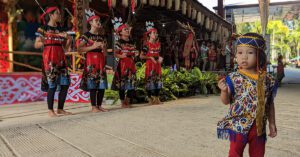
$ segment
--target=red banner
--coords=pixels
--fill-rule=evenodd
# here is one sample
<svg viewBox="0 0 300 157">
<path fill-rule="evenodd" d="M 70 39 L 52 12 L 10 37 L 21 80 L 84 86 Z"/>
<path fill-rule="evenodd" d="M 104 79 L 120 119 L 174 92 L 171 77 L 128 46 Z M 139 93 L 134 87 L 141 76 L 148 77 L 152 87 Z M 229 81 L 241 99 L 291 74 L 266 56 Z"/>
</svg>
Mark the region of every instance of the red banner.
<svg viewBox="0 0 300 157">
<path fill-rule="evenodd" d="M 11 74 L 0 74 L 0 105 L 7 104 L 23 103 L 28 102 L 42 101 L 46 100 L 47 93 L 41 91 L 41 74 L 37 73 L 30 74 L 18 73 L 15 73 Z M 89 93 L 85 92 L 78 88 L 81 80 L 81 75 L 73 74 L 71 76 L 71 85 L 70 85 L 66 101 L 69 102 L 89 102 Z M 56 96 L 56 101 L 57 99 L 57 94 Z"/>
</svg>

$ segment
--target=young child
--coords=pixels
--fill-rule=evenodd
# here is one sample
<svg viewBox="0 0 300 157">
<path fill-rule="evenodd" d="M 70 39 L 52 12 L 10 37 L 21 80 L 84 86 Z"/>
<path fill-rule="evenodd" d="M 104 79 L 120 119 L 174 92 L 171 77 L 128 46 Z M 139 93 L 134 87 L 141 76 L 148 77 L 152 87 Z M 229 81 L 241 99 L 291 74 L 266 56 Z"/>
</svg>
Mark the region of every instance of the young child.
<svg viewBox="0 0 300 157">
<path fill-rule="evenodd" d="M 210 71 L 215 71 L 217 62 L 217 54 L 216 50 L 215 43 L 212 43 L 209 49 L 209 51 L 208 55 L 209 59 Z"/>
<path fill-rule="evenodd" d="M 273 138 L 277 135 L 277 131 L 275 121 L 275 115 L 274 100 L 277 90 L 277 82 L 268 74 L 266 74 L 266 54 L 264 53 L 265 43 L 264 38 L 255 33 L 248 33 L 237 38 L 237 48 L 236 57 L 239 68 L 237 72 L 230 73 L 227 77 L 219 81 L 218 85 L 221 90 L 221 99 L 224 104 L 230 104 L 228 114 L 222 120 L 218 122 L 217 129 L 218 138 L 226 139 L 230 138 L 230 144 L 229 157 L 242 157 L 244 149 L 247 143 L 249 144 L 249 151 L 250 157 L 263 157 L 265 152 L 266 132 L 266 121 L 268 118 L 269 124 L 269 129 L 270 131 L 269 136 Z"/>
<path fill-rule="evenodd" d="M 201 56 L 203 64 L 202 69 L 202 71 L 206 71 L 206 68 L 208 55 L 209 47 L 208 49 L 206 41 L 203 41 L 201 47 Z"/>
<path fill-rule="evenodd" d="M 71 40 L 67 34 L 59 24 L 61 21 L 61 13 L 57 6 L 47 8 L 45 12 L 41 15 L 41 19 L 44 25 L 40 27 L 37 31 L 36 35 L 35 48 L 43 48 L 43 62 L 42 67 L 43 71 L 42 84 L 42 90 L 47 92 L 48 115 L 51 117 L 57 117 L 58 114 L 69 115 L 73 113 L 67 112 L 63 109 L 67 94 L 70 83 L 70 76 L 67 69 L 67 64 L 65 54 L 65 50 L 70 46 Z M 60 90 L 58 98 L 58 103 L 57 115 L 53 110 L 55 92 Z"/>
<path fill-rule="evenodd" d="M 160 42 L 159 42 L 157 30 L 152 22 L 146 22 L 146 27 L 147 31 L 145 34 L 147 37 L 147 41 L 146 41 L 142 50 L 142 53 L 140 54 L 140 58 L 146 60 L 146 67 L 145 74 L 146 84 L 146 88 L 148 96 L 149 104 L 152 105 L 157 104 L 161 104 L 161 102 L 159 98 L 160 89 L 162 88 L 162 71 L 161 64 L 163 60 L 164 59 L 160 56 L 161 46 Z"/>
<path fill-rule="evenodd" d="M 85 34 L 81 36 L 80 41 L 78 48 L 78 52 L 86 52 L 85 57 L 86 59 L 84 68 L 85 67 L 82 78 L 82 84 L 86 84 L 86 90 L 90 92 L 90 96 L 92 108 L 92 113 L 101 112 L 106 112 L 107 110 L 102 107 L 102 103 L 105 91 L 107 88 L 107 78 L 105 66 L 106 62 L 105 63 L 106 57 L 106 38 L 100 21 L 100 17 L 90 10 L 85 10 L 86 14 L 89 31 L 85 33 Z"/>
</svg>

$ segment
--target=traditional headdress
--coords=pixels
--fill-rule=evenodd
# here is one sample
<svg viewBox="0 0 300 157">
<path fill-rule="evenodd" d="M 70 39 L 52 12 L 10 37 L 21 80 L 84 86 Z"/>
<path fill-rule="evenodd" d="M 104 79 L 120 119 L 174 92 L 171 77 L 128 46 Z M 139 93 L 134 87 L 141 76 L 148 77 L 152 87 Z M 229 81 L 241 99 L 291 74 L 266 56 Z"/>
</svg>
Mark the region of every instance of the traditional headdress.
<svg viewBox="0 0 300 157">
<path fill-rule="evenodd" d="M 58 7 L 51 7 L 47 8 L 45 12 L 40 16 L 40 18 L 44 25 L 45 23 L 46 25 L 46 22 L 44 18 L 45 18 L 45 14 L 46 15 L 53 11 L 58 10 Z"/>
<path fill-rule="evenodd" d="M 123 24 L 122 19 L 121 17 L 117 18 L 116 16 L 113 20 L 112 18 L 112 24 L 113 22 L 115 32 L 120 33 L 118 32 L 122 31 L 122 29 L 127 27 L 127 25 L 125 24 Z"/>
<path fill-rule="evenodd" d="M 147 30 L 146 34 L 148 34 L 152 32 L 153 31 L 157 31 L 156 27 L 155 29 L 154 27 L 154 23 L 149 21 L 146 21 L 146 30 Z"/>
<path fill-rule="evenodd" d="M 246 46 L 254 48 L 261 50 L 264 50 L 265 48 L 265 40 L 262 38 L 255 37 L 251 36 L 243 36 L 243 35 L 237 38 L 237 46 Z"/>
<path fill-rule="evenodd" d="M 85 13 L 87 21 L 85 22 L 89 22 L 94 19 L 99 18 L 99 19 L 101 18 L 97 15 L 95 15 L 94 11 L 93 11 L 89 9 L 90 10 L 85 10 Z"/>
</svg>

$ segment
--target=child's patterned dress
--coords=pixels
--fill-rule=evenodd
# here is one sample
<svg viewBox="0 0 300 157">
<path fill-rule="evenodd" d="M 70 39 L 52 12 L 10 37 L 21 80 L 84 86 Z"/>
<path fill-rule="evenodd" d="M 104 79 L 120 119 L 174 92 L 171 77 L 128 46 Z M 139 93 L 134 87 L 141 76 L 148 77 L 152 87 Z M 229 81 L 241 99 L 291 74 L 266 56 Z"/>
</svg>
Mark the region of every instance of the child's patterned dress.
<svg viewBox="0 0 300 157">
<path fill-rule="evenodd" d="M 226 77 L 226 82 L 229 87 L 231 94 L 231 98 L 229 110 L 226 116 L 222 120 L 218 122 L 217 127 L 217 132 L 218 138 L 234 140 L 237 134 L 243 135 L 243 137 L 247 137 L 247 135 L 253 124 L 256 123 L 258 98 L 257 93 L 257 82 L 258 78 L 256 74 L 256 76 L 252 76 L 241 70 L 231 73 Z M 262 121 L 263 121 L 262 135 L 265 136 L 266 130 L 266 122 L 268 115 L 270 104 L 272 104 L 277 91 L 277 83 L 271 76 L 267 74 L 264 80 L 265 102 L 265 111 L 263 115 Z"/>
</svg>

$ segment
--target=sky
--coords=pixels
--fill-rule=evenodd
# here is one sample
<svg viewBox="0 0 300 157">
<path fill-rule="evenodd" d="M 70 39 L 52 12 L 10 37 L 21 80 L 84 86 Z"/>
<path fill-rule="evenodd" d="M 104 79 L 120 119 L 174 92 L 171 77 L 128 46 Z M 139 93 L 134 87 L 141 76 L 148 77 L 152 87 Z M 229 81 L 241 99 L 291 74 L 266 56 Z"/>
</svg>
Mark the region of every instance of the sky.
<svg viewBox="0 0 300 157">
<path fill-rule="evenodd" d="M 258 2 L 258 0 L 224 0 L 224 5 L 233 4 L 240 3 L 240 4 L 244 3 L 251 4 L 257 4 Z M 213 11 L 214 11 L 213 8 L 213 7 L 217 6 L 218 2 L 217 4 L 218 0 L 197 0 L 209 9 Z M 273 2 L 279 2 L 288 1 L 286 0 L 270 0 L 271 4 Z M 291 1 L 298 1 L 296 0 L 288 0 Z"/>
<path fill-rule="evenodd" d="M 214 11 L 213 8 L 213 7 L 217 6 L 217 4 L 218 0 L 197 0 L 209 9 L 213 11 Z"/>
</svg>

